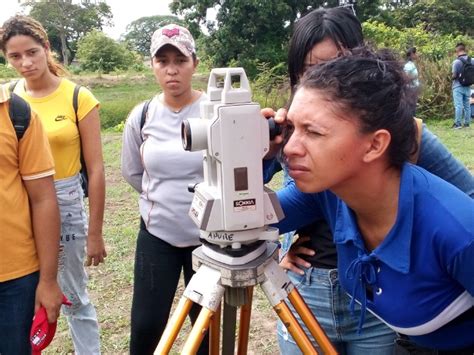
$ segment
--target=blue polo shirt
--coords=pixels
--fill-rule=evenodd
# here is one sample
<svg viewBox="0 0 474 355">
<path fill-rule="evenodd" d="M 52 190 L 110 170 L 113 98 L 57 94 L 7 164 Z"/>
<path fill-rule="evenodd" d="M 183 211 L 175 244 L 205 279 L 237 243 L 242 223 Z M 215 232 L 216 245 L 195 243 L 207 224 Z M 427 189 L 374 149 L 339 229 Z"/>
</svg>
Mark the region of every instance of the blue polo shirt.
<svg viewBox="0 0 474 355">
<path fill-rule="evenodd" d="M 338 254 L 338 265 L 340 282 L 354 300 L 360 303 L 363 310 L 368 309 L 397 332 L 408 335 L 414 342 L 422 346 L 443 350 L 458 349 L 474 345 L 474 201 L 458 189 L 421 168 L 407 163 L 402 170 L 397 220 L 382 243 L 372 251 L 366 249 L 353 212 L 343 201 L 329 191 L 315 194 L 303 194 L 292 184 L 278 193 L 286 218 L 276 226 L 283 232 L 296 229 L 322 217 L 327 220 L 333 232 Z M 362 311 L 361 324 L 365 315 Z"/>
</svg>

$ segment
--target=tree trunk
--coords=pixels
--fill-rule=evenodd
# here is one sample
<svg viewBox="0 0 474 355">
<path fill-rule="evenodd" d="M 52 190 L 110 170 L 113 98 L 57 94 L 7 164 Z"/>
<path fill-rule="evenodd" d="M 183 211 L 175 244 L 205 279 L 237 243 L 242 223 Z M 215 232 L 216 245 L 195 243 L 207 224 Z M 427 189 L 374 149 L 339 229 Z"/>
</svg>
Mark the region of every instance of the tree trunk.
<svg viewBox="0 0 474 355">
<path fill-rule="evenodd" d="M 63 33 L 61 33 L 60 36 L 61 44 L 61 48 L 63 60 L 63 65 L 68 65 L 68 51 L 66 39 L 66 35 Z"/>
</svg>

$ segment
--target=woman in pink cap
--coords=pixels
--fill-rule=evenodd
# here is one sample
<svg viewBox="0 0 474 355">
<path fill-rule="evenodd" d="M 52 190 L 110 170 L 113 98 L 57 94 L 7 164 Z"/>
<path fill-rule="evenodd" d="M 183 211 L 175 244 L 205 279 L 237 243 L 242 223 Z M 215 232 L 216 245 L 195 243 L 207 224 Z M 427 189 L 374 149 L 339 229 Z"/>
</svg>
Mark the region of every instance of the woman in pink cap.
<svg viewBox="0 0 474 355">
<path fill-rule="evenodd" d="M 187 29 L 173 23 L 158 29 L 152 36 L 150 53 L 153 72 L 162 91 L 156 95 L 148 102 L 137 105 L 130 113 L 124 129 L 122 154 L 122 173 L 126 181 L 140 193 L 139 205 L 141 220 L 137 243 L 135 263 L 133 296 L 131 318 L 131 331 L 130 354 L 153 354 L 167 323 L 180 276 L 182 270 L 186 285 L 194 273 L 192 269 L 192 251 L 200 245 L 198 229 L 188 215 L 193 194 L 187 192 L 187 185 L 203 180 L 202 152 L 187 152 L 183 150 L 181 138 L 181 124 L 184 119 L 200 116 L 200 102 L 206 100 L 205 94 L 192 88 L 192 77 L 198 64 L 193 37 Z M 194 306 L 190 313 L 192 322 L 198 317 L 199 306 Z M 206 337 L 198 353 L 208 353 L 208 342 Z"/>
</svg>

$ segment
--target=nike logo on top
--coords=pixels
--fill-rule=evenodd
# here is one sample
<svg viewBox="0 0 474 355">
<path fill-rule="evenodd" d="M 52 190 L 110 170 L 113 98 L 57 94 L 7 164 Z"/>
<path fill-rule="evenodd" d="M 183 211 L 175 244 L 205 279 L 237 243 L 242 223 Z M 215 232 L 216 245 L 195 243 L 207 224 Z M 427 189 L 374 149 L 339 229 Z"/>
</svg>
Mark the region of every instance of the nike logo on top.
<svg viewBox="0 0 474 355">
<path fill-rule="evenodd" d="M 66 119 L 66 116 L 62 115 L 59 115 L 53 120 L 58 121 L 62 121 Z"/>
</svg>

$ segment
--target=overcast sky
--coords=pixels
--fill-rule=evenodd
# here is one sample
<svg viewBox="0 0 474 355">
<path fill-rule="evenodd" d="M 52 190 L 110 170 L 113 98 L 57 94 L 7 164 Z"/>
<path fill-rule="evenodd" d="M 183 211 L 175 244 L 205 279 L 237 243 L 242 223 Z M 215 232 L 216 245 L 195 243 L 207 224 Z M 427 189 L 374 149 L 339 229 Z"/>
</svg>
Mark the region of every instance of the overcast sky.
<svg viewBox="0 0 474 355">
<path fill-rule="evenodd" d="M 113 19 L 114 27 L 110 28 L 105 28 L 104 32 L 113 38 L 118 39 L 120 35 L 125 32 L 125 27 L 131 22 L 141 17 L 159 15 L 170 15 L 171 13 L 168 7 L 171 0 L 159 0 L 155 1 L 147 0 L 133 0 L 129 1 L 123 0 L 106 0 L 107 3 L 111 8 L 113 15 Z M 11 16 L 22 10 L 17 0 L 1 0 L 0 23 L 2 23 Z"/>
</svg>

